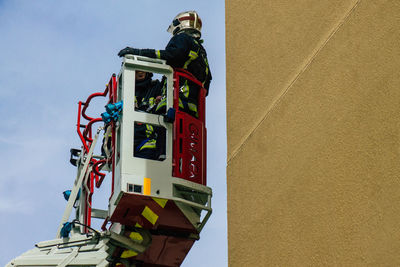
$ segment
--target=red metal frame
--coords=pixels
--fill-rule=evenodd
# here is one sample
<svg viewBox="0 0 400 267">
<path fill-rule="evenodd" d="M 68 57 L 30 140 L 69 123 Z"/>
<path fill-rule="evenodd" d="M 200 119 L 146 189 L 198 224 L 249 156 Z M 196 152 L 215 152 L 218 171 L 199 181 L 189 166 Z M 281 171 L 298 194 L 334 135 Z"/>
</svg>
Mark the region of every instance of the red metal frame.
<svg viewBox="0 0 400 267">
<path fill-rule="evenodd" d="M 100 172 L 99 169 L 100 168 L 104 166 L 107 162 L 107 160 L 103 159 L 98 161 L 93 164 L 93 173 L 96 174 L 97 177 L 96 182 L 96 186 L 98 189 L 101 185 L 105 177 L 105 174 Z"/>
<path fill-rule="evenodd" d="M 173 105 L 176 111 L 174 126 L 173 160 L 173 176 L 201 184 L 206 186 L 206 135 L 205 118 L 206 106 L 205 104 L 206 90 L 201 82 L 196 79 L 191 73 L 183 69 L 174 69 L 174 96 Z M 179 86 L 181 77 L 199 86 L 198 107 L 198 119 L 184 112 L 179 110 Z"/>
<path fill-rule="evenodd" d="M 88 153 L 89 149 L 93 142 L 93 131 L 92 127 L 94 123 L 101 122 L 103 118 L 94 118 L 87 115 L 86 111 L 89 106 L 92 99 L 96 97 L 104 97 L 109 96 L 109 100 L 108 103 L 112 103 L 116 102 L 116 87 L 117 89 L 116 75 L 113 74 L 103 93 L 102 92 L 94 93 L 89 96 L 85 102 L 79 101 L 78 106 L 77 131 L 83 146 L 82 153 Z M 93 158 L 91 159 L 92 169 L 91 173 L 89 174 L 90 178 L 87 185 L 90 192 L 86 192 L 86 195 L 82 193 L 82 197 L 86 196 L 85 202 L 85 213 L 84 224 L 90 227 L 91 223 L 91 213 L 92 197 L 94 190 L 94 184 L 98 188 L 100 187 L 106 175 L 105 173 L 101 173 L 98 169 L 107 164 L 107 160 L 97 160 Z M 113 169 L 115 167 L 113 158 L 115 153 L 115 124 L 112 122 L 112 157 L 111 157 Z M 89 122 L 85 125 L 81 123 L 81 117 Z M 112 172 L 112 186 L 114 181 L 114 172 Z M 85 232 L 88 232 L 88 228 L 85 226 Z M 82 133 L 81 128 L 85 128 Z M 113 191 L 113 185 L 112 187 L 112 193 Z"/>
</svg>

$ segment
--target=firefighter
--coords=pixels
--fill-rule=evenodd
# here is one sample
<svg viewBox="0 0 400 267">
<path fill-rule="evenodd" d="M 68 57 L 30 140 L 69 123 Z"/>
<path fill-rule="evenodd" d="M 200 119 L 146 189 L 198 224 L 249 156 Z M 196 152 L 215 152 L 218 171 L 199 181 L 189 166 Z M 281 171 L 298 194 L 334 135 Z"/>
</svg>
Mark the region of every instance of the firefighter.
<svg viewBox="0 0 400 267">
<path fill-rule="evenodd" d="M 135 84 L 135 109 L 143 111 L 150 113 L 154 113 L 154 110 L 158 100 L 155 98 L 161 94 L 161 84 L 159 80 L 153 80 L 151 79 L 153 75 L 152 73 L 140 71 L 136 71 L 135 76 L 136 83 Z"/>
<path fill-rule="evenodd" d="M 160 95 L 161 91 L 161 83 L 157 80 L 152 80 L 153 73 L 151 73 L 140 71 L 136 71 L 135 76 L 135 97 L 134 101 L 135 109 L 140 111 L 151 112 L 155 109 L 156 103 L 156 96 Z M 137 157 L 157 160 L 159 156 L 159 151 L 156 147 L 158 132 L 160 132 L 159 127 L 144 123 L 136 122 L 134 126 L 134 156 Z M 105 133 L 105 138 L 103 139 L 102 154 L 104 156 L 110 156 L 111 148 L 111 127 L 107 126 Z"/>
<path fill-rule="evenodd" d="M 160 126 L 154 126 L 150 124 L 135 122 L 134 129 L 134 156 L 137 157 L 148 159 L 158 160 L 160 155 L 159 144 L 157 147 L 157 142 L 158 136 L 162 130 Z M 136 71 L 135 76 L 136 83 L 135 84 L 135 109 L 151 113 L 154 113 L 157 102 L 156 97 L 161 94 L 161 85 L 160 81 L 150 79 L 154 75 L 151 73 L 140 71 Z"/>
<path fill-rule="evenodd" d="M 175 68 L 183 68 L 191 73 L 202 83 L 208 94 L 211 79 L 212 79 L 207 57 L 207 53 L 202 44 L 201 35 L 202 22 L 196 11 L 187 11 L 178 14 L 173 20 L 167 31 L 173 35 L 166 47 L 165 50 L 145 49 L 140 49 L 128 47 L 121 50 L 117 55 L 121 57 L 130 54 L 162 59 L 166 60 L 168 64 Z M 180 79 L 180 109 L 192 115 L 197 117 L 197 108 L 199 91 L 199 87 L 191 83 L 184 79 Z M 156 109 L 156 113 L 165 113 L 165 108 L 166 104 L 165 93 L 166 87 L 164 82 L 163 90 L 161 100 Z"/>
</svg>

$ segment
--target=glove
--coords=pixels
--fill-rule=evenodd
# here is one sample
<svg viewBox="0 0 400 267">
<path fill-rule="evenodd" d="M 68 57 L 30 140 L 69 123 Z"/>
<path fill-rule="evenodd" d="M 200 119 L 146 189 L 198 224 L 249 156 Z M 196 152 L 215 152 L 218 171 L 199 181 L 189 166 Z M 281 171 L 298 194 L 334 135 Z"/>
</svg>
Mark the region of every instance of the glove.
<svg viewBox="0 0 400 267">
<path fill-rule="evenodd" d="M 140 49 L 128 47 L 125 48 L 119 51 L 118 56 L 121 57 L 125 56 L 127 54 L 139 55 L 140 53 Z"/>
</svg>

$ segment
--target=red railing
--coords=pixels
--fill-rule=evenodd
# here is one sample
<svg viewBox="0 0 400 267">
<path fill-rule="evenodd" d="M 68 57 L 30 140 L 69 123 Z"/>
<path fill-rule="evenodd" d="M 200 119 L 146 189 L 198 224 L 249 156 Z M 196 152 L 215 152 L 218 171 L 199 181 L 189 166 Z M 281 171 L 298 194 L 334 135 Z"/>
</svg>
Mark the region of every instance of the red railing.
<svg viewBox="0 0 400 267">
<path fill-rule="evenodd" d="M 174 69 L 174 103 L 173 105 L 176 111 L 174 126 L 173 161 L 173 176 L 201 184 L 206 186 L 206 137 L 205 118 L 206 107 L 205 103 L 206 91 L 201 82 L 196 79 L 192 74 L 182 69 Z M 190 115 L 179 109 L 179 101 L 180 79 L 190 80 L 191 86 L 196 85 L 199 87 L 198 103 L 197 108 L 197 118 Z"/>
<path fill-rule="evenodd" d="M 80 101 L 78 105 L 77 132 L 83 145 L 82 149 L 82 153 L 88 153 L 93 141 L 93 124 L 102 121 L 102 118 L 94 118 L 86 114 L 87 109 L 89 106 L 92 99 L 96 97 L 104 97 L 109 96 L 108 103 L 112 103 L 116 102 L 116 90 L 117 86 L 116 77 L 114 73 L 104 91 L 96 93 L 90 95 L 85 102 Z M 90 227 L 91 223 L 91 213 L 92 197 L 94 190 L 94 185 L 98 188 L 100 187 L 106 175 L 105 173 L 100 172 L 101 167 L 108 163 L 106 159 L 98 160 L 91 158 L 90 162 L 92 166 L 92 170 L 89 176 L 87 187 L 89 188 L 89 192 L 87 192 L 85 202 L 85 213 L 84 224 Z M 111 126 L 112 128 L 112 155 L 111 157 L 113 169 L 114 169 L 114 160 L 112 160 L 115 153 L 115 126 L 113 122 Z M 88 121 L 86 125 L 80 123 L 82 118 Z M 114 181 L 114 172 L 112 172 L 112 185 Z M 88 228 L 85 226 L 85 232 L 88 232 Z M 84 128 L 83 132 L 80 128 Z"/>
<path fill-rule="evenodd" d="M 114 73 L 106 87 L 105 91 L 101 93 L 94 93 L 89 96 L 85 102 L 80 101 L 79 104 L 78 112 L 77 131 L 79 135 L 85 149 L 86 153 L 89 151 L 89 148 L 93 141 L 92 136 L 92 126 L 94 123 L 102 121 L 102 118 L 99 117 L 95 118 L 91 117 L 86 114 L 87 108 L 89 107 L 90 103 L 93 98 L 101 96 L 101 97 L 105 97 L 109 94 L 109 103 L 113 102 L 116 92 L 116 77 Z M 86 126 L 81 124 L 81 117 L 89 121 Z M 83 134 L 79 128 L 85 127 Z"/>
</svg>

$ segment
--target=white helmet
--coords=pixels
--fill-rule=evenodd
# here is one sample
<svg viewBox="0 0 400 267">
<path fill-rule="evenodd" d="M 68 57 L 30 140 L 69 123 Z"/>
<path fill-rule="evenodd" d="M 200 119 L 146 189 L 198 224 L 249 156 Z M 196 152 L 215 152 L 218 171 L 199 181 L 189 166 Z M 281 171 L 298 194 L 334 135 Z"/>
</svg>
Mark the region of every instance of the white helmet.
<svg viewBox="0 0 400 267">
<path fill-rule="evenodd" d="M 172 34 L 174 35 L 184 30 L 193 30 L 197 32 L 199 34 L 201 34 L 202 22 L 196 11 L 185 11 L 187 12 L 182 12 L 177 15 L 173 20 L 171 24 L 168 28 L 167 31 Z"/>
</svg>

